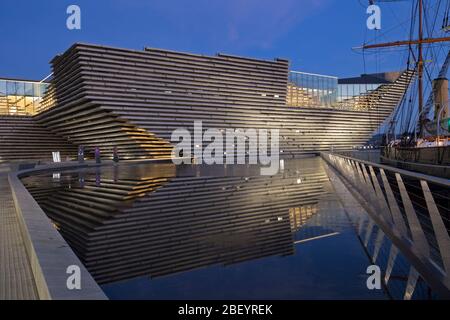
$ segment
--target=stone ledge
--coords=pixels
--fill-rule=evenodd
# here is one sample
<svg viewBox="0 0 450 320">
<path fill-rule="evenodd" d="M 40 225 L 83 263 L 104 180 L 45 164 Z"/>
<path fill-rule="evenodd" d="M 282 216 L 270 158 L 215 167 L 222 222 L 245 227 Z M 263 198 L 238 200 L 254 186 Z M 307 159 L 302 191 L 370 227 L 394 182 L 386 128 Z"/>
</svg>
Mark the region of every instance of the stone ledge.
<svg viewBox="0 0 450 320">
<path fill-rule="evenodd" d="M 89 299 L 100 300 L 106 300 L 106 296 L 87 270 L 60 234 L 52 225 L 50 220 L 36 202 L 23 185 L 16 174 L 10 173 L 8 178 L 12 193 L 22 235 L 36 285 L 39 298 L 44 299 L 60 300 L 67 299 L 85 300 Z M 66 285 L 66 281 L 69 276 L 66 272 L 68 266 L 75 265 L 79 266 L 81 273 L 81 290 L 69 290 Z"/>
</svg>

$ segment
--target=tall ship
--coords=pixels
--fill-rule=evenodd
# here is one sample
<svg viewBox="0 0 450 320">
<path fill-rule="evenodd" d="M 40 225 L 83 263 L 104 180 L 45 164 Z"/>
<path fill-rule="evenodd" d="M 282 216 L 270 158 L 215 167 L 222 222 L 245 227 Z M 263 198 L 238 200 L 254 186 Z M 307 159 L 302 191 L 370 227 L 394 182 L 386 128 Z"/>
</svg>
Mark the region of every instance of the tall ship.
<svg viewBox="0 0 450 320">
<path fill-rule="evenodd" d="M 369 51 L 397 50 L 405 53 L 403 58 L 407 69 L 414 72 L 414 80 L 399 105 L 385 124 L 381 150 L 381 162 L 404 169 L 441 177 L 450 178 L 450 128 L 448 84 L 447 74 L 450 62 L 449 37 L 450 28 L 449 23 L 450 1 L 434 1 L 412 0 L 411 5 L 408 37 L 403 39 L 380 43 L 367 43 L 360 47 L 364 52 Z M 388 1 L 369 1 L 369 4 L 374 4 Z M 386 3 L 382 5 L 388 6 L 393 4 Z"/>
</svg>

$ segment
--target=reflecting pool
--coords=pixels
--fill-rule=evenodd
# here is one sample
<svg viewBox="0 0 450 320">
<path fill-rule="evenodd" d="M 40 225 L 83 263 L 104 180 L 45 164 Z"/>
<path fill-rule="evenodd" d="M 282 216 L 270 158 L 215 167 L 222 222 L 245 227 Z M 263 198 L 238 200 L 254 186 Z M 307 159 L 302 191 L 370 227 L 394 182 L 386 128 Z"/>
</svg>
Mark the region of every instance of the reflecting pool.
<svg viewBox="0 0 450 320">
<path fill-rule="evenodd" d="M 371 263 L 370 245 L 364 245 L 350 214 L 344 209 L 333 189 L 323 161 L 318 157 L 284 161 L 284 168 L 276 176 L 260 176 L 260 167 L 248 165 L 218 166 L 175 166 L 171 164 L 140 164 L 72 170 L 34 175 L 22 178 L 24 184 L 110 299 L 380 299 L 395 298 L 395 288 L 384 287 L 380 290 L 368 290 L 366 269 Z M 405 271 L 398 267 L 399 282 L 393 281 L 396 286 L 404 286 Z M 381 248 L 377 248 L 382 254 L 389 255 Z"/>
</svg>

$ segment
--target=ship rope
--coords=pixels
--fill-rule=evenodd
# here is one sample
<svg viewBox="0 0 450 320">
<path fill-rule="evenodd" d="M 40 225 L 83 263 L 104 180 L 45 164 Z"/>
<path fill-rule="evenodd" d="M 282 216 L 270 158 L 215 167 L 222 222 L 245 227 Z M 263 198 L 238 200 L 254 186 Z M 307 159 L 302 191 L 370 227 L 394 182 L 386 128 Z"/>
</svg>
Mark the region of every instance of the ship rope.
<svg viewBox="0 0 450 320">
<path fill-rule="evenodd" d="M 385 132 L 388 136 L 392 133 L 398 133 L 404 137 L 409 137 L 409 143 L 420 127 L 418 127 L 419 118 L 428 118 L 433 105 L 433 80 L 437 74 L 446 76 L 448 66 L 450 63 L 450 57 L 449 44 L 441 42 L 424 46 L 424 63 L 423 67 L 424 89 L 424 93 L 429 96 L 424 105 L 423 114 L 419 116 L 418 99 L 417 95 L 418 87 L 418 79 L 417 75 L 418 63 L 418 57 L 415 46 L 410 44 L 406 47 L 401 48 L 397 47 L 391 47 L 377 48 L 370 53 L 363 49 L 362 54 L 364 73 L 367 73 L 367 55 L 370 54 L 374 55 L 375 72 L 379 72 L 380 53 L 384 51 L 387 53 L 401 53 L 400 57 L 400 70 L 403 70 L 406 60 L 406 70 L 415 70 L 415 79 L 411 83 L 409 88 L 405 93 L 390 117 L 383 127 L 379 127 L 377 133 Z M 423 13 L 424 37 L 432 38 L 439 34 L 450 32 L 450 0 L 439 0 L 432 3 L 427 1 L 423 8 Z M 396 31 L 400 28 L 408 34 L 411 42 L 417 37 L 415 35 L 418 28 L 418 22 L 419 0 L 413 0 L 411 5 L 410 14 L 407 20 L 401 21 L 398 15 L 398 11 L 393 10 L 392 6 L 386 6 L 397 23 L 390 28 L 376 31 L 372 39 L 368 39 L 367 28 L 364 34 L 364 47 L 371 43 L 375 43 L 388 37 L 392 32 Z M 379 117 L 378 110 L 374 110 L 374 114 L 369 113 L 371 124 L 374 116 Z M 444 60 L 446 58 L 446 62 L 441 67 L 439 62 Z M 370 0 L 369 4 L 383 1 L 376 1 Z"/>
</svg>

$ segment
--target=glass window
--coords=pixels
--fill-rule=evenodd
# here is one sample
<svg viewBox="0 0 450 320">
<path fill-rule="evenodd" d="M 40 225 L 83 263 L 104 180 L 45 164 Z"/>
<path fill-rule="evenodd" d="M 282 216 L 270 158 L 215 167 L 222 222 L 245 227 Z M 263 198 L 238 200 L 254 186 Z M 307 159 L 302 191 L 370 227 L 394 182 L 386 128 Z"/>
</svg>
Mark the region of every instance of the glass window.
<svg viewBox="0 0 450 320">
<path fill-rule="evenodd" d="M 24 83 L 25 92 L 23 93 L 27 96 L 34 96 L 33 84 L 31 83 Z"/>
<path fill-rule="evenodd" d="M 338 87 L 337 78 L 332 77 L 303 73 L 291 72 L 289 76 L 290 85 L 288 89 L 290 95 L 289 99 L 289 105 L 306 106 L 313 106 L 311 107 L 319 106 L 323 107 L 326 106 L 330 106 L 336 99 L 337 85 Z"/>
<path fill-rule="evenodd" d="M 15 82 L 10 81 L 6 81 L 6 94 L 9 95 L 15 95 L 16 91 Z"/>
<path fill-rule="evenodd" d="M 5 96 L 6 94 L 6 81 L 2 80 L 0 80 L 0 96 Z"/>
<path fill-rule="evenodd" d="M 28 81 L 0 80 L 0 95 L 3 101 L 0 105 L 0 114 L 25 115 L 35 114 L 38 109 L 39 104 L 44 93 L 49 84 L 47 83 L 41 83 Z"/>
</svg>

